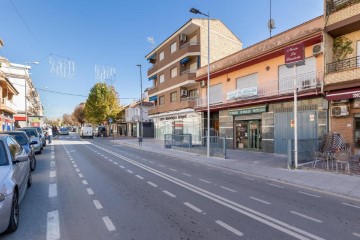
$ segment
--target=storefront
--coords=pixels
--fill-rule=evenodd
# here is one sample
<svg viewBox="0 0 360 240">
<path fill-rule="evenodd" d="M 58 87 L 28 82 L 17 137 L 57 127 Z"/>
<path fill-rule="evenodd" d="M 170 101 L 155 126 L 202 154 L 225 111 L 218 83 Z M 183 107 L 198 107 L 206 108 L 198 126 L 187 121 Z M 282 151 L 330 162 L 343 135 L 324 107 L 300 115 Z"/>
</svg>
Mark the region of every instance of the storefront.
<svg viewBox="0 0 360 240">
<path fill-rule="evenodd" d="M 262 149 L 262 142 L 261 138 L 262 134 L 262 117 L 261 113 L 266 112 L 266 106 L 260 106 L 258 107 L 246 108 L 234 110 L 229 110 L 228 115 L 233 116 L 234 124 L 234 140 L 235 148 L 242 149 L 247 149 L 258 150 Z"/>
<path fill-rule="evenodd" d="M 187 110 L 188 111 L 181 111 L 173 112 L 170 114 L 160 114 L 148 117 L 153 120 L 155 128 L 155 138 L 160 139 L 164 139 L 164 134 L 192 134 L 193 140 L 194 142 L 201 138 L 201 114 L 198 113 L 192 110 L 191 111 Z"/>
</svg>

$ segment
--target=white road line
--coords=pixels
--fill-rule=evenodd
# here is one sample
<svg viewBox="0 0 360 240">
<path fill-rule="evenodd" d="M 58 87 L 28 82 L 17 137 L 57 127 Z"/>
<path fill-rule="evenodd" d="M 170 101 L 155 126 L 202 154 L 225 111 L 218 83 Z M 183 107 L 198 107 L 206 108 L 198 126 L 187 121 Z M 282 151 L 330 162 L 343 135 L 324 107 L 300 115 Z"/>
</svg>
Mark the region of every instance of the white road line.
<svg viewBox="0 0 360 240">
<path fill-rule="evenodd" d="M 353 235 L 360 238 L 360 234 L 359 233 L 355 233 L 354 231 Z"/>
<path fill-rule="evenodd" d="M 355 208 L 359 208 L 360 210 L 360 206 L 357 206 L 352 204 L 346 203 L 342 203 L 343 205 L 350 206 Z"/>
<path fill-rule="evenodd" d="M 56 177 L 56 171 L 50 171 L 49 177 L 52 178 Z"/>
<path fill-rule="evenodd" d="M 157 165 L 160 167 L 166 167 L 163 165 Z"/>
<path fill-rule="evenodd" d="M 202 212 L 202 210 L 195 206 L 187 202 L 184 202 L 184 205 L 188 206 L 188 207 L 197 212 L 200 213 Z"/>
<path fill-rule="evenodd" d="M 51 183 L 53 184 L 49 184 L 49 195 L 48 193 L 49 198 L 52 198 L 57 196 L 57 184 L 55 183 Z"/>
<path fill-rule="evenodd" d="M 322 198 L 320 196 L 312 194 L 305 192 L 299 191 L 299 193 L 310 196 L 318 198 Z"/>
<path fill-rule="evenodd" d="M 51 161 L 50 164 L 51 167 L 55 167 L 56 163 L 55 165 L 55 161 Z"/>
<path fill-rule="evenodd" d="M 120 164 L 120 168 L 124 169 L 125 167 L 121 165 Z"/>
<path fill-rule="evenodd" d="M 142 180 L 144 179 L 142 176 L 138 175 L 136 175 L 136 177 Z"/>
<path fill-rule="evenodd" d="M 243 236 L 243 233 L 227 224 L 219 220 L 215 221 L 217 224 L 232 232 L 233 233 L 238 236 Z"/>
<path fill-rule="evenodd" d="M 181 173 L 186 176 L 191 177 L 191 175 L 186 173 Z"/>
<path fill-rule="evenodd" d="M 84 174 L 79 173 L 78 176 L 81 178 L 85 177 L 82 175 Z"/>
<path fill-rule="evenodd" d="M 230 188 L 228 188 L 224 186 L 220 186 L 220 188 L 233 192 L 237 192 L 237 191 Z"/>
<path fill-rule="evenodd" d="M 107 159 L 109 158 L 105 156 L 104 158 Z"/>
<path fill-rule="evenodd" d="M 247 177 L 243 177 L 241 178 L 249 180 L 254 181 L 255 179 Z"/>
<path fill-rule="evenodd" d="M 82 180 L 82 182 L 84 185 L 88 185 L 88 182 L 86 180 Z"/>
<path fill-rule="evenodd" d="M 163 191 L 164 193 L 173 198 L 177 198 L 175 197 L 177 196 L 168 191 L 164 190 Z"/>
<path fill-rule="evenodd" d="M 51 159 L 55 159 L 55 156 L 53 155 L 51 155 Z"/>
<path fill-rule="evenodd" d="M 154 162 L 149 160 L 150 163 L 154 164 Z"/>
<path fill-rule="evenodd" d="M 177 172 L 177 170 L 175 169 L 170 168 L 171 171 Z"/>
<path fill-rule="evenodd" d="M 60 235 L 59 220 L 59 215 L 58 211 L 47 212 L 47 228 L 46 239 L 49 240 L 56 240 L 60 239 Z"/>
<path fill-rule="evenodd" d="M 93 202 L 97 210 L 104 208 L 103 207 L 99 201 L 97 200 L 93 200 Z"/>
<path fill-rule="evenodd" d="M 199 180 L 206 183 L 211 183 L 211 182 L 200 178 Z"/>
<path fill-rule="evenodd" d="M 77 167 L 75 170 L 76 172 L 80 172 L 80 171 Z"/>
<path fill-rule="evenodd" d="M 233 174 L 228 172 L 223 171 L 222 173 L 233 176 Z M 211 169 L 207 168 L 210 170 L 213 170 Z"/>
<path fill-rule="evenodd" d="M 125 170 L 128 172 L 132 174 L 134 172 L 130 170 Z"/>
<path fill-rule="evenodd" d="M 267 183 L 267 185 L 268 185 L 279 188 L 283 189 L 285 187 L 282 186 L 270 183 Z"/>
<path fill-rule="evenodd" d="M 147 181 L 148 184 L 154 187 L 158 187 L 159 186 L 149 181 L 148 183 Z"/>
<path fill-rule="evenodd" d="M 289 212 L 295 215 L 297 215 L 304 218 L 311 220 L 315 222 L 322 223 L 322 221 L 308 216 L 294 211 L 291 211 Z"/>
<path fill-rule="evenodd" d="M 90 188 L 87 188 L 87 191 L 89 195 L 94 195 L 94 191 Z"/>
<path fill-rule="evenodd" d="M 103 220 L 105 224 L 108 231 L 115 231 L 116 229 L 112 222 L 110 218 L 106 216 L 107 217 L 103 217 Z"/>
<path fill-rule="evenodd" d="M 77 165 L 76 164 L 72 165 L 76 168 L 77 168 Z"/>
<path fill-rule="evenodd" d="M 270 205 L 271 203 L 257 198 L 253 197 L 248 197 L 254 200 L 265 204 Z"/>
<path fill-rule="evenodd" d="M 118 162 L 112 162 L 116 165 L 118 165 Z"/>
</svg>

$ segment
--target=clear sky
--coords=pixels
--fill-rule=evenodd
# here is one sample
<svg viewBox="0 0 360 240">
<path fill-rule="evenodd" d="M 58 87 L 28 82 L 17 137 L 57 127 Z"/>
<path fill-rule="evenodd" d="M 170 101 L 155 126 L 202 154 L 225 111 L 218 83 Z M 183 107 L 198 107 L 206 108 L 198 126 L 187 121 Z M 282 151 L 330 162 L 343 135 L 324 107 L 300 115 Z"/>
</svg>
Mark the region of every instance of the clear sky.
<svg viewBox="0 0 360 240">
<path fill-rule="evenodd" d="M 189 8 L 194 7 L 205 13 L 209 13 L 211 18 L 220 19 L 243 43 L 244 48 L 254 44 L 269 37 L 267 25 L 270 15 L 270 0 L 110 0 L 63 0 L 59 1 L 49 0 L 0 0 L 0 38 L 4 43 L 4 47 L 0 49 L 0 55 L 8 58 L 11 62 L 23 64 L 26 62 L 39 61 L 41 64 L 32 67 L 31 74 L 35 86 L 38 90 L 47 118 L 60 117 L 65 113 L 72 113 L 75 106 L 85 101 L 90 89 L 97 81 L 95 75 L 95 65 L 107 67 L 115 70 L 115 76 L 111 78 L 123 104 L 131 103 L 131 98 L 140 98 L 140 74 L 138 64 L 142 64 L 143 89 L 153 84 L 147 80 L 147 70 L 150 65 L 146 60 L 144 56 L 152 50 L 152 44 L 148 41 L 148 37 L 153 37 L 156 47 L 191 18 L 197 18 L 202 16 L 190 13 Z M 275 21 L 276 28 L 272 32 L 272 36 L 323 14 L 323 0 L 272 0 L 272 17 Z M 66 74 L 59 72 L 59 64 L 66 64 Z"/>
</svg>

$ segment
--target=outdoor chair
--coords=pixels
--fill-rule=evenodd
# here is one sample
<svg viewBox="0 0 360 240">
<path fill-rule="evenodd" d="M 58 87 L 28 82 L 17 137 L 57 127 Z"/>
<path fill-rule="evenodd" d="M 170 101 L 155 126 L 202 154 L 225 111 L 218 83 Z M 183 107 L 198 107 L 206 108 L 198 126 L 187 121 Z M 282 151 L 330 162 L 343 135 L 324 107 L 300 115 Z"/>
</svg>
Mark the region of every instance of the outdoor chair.
<svg viewBox="0 0 360 240">
<path fill-rule="evenodd" d="M 348 171 L 346 172 L 350 173 L 350 152 L 348 151 L 342 151 L 338 153 L 335 159 L 336 169 L 337 173 L 338 171 L 338 166 L 339 164 L 342 170 L 343 166 L 344 164 L 345 166 L 345 172 Z"/>
<path fill-rule="evenodd" d="M 318 151 L 313 151 L 313 156 L 312 154 L 313 162 L 313 168 L 315 168 L 317 163 L 317 162 L 322 161 L 326 161 L 327 159 L 325 158 L 327 158 L 325 153 Z"/>
</svg>

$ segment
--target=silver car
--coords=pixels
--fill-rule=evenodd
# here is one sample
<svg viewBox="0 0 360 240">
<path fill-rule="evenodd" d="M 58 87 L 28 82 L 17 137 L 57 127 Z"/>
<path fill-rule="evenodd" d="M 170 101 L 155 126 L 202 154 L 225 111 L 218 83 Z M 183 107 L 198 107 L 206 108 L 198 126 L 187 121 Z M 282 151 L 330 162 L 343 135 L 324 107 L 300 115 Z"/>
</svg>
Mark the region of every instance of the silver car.
<svg viewBox="0 0 360 240">
<path fill-rule="evenodd" d="M 35 150 L 35 153 L 37 153 L 41 154 L 43 146 L 42 145 L 41 139 L 40 135 L 38 131 L 34 126 L 34 128 L 28 127 L 24 127 L 26 128 L 20 128 L 15 130 L 18 131 L 23 131 L 27 134 L 31 141 L 33 141 L 37 142 L 37 143 L 33 145 Z"/>
<path fill-rule="evenodd" d="M 19 205 L 25 194 L 27 188 L 31 186 L 32 180 L 30 166 L 30 161 L 26 152 L 16 141 L 12 136 L 1 134 L 0 137 L 0 233 L 5 232 L 12 232 L 17 229 L 19 222 Z"/>
</svg>

